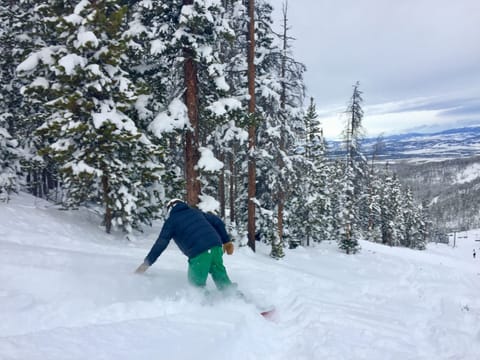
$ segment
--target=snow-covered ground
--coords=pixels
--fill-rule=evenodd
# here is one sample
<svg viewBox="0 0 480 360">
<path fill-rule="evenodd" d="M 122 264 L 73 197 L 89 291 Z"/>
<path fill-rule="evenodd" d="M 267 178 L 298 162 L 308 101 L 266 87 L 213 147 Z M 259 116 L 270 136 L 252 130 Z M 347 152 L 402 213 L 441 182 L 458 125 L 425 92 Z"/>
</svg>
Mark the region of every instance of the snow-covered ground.
<svg viewBox="0 0 480 360">
<path fill-rule="evenodd" d="M 142 261 L 157 235 L 159 224 L 130 242 L 119 235 L 106 235 L 98 225 L 98 217 L 86 211 L 61 211 L 42 201 L 21 193 L 8 204 L 0 204 L 0 360 L 45 360 L 202 359 L 260 359 L 264 360 L 301 359 L 458 359 L 480 359 L 480 244 L 472 237 L 458 240 L 456 248 L 432 244 L 423 252 L 362 242 L 362 252 L 347 256 L 337 250 L 336 244 L 326 242 L 309 249 L 300 248 L 288 251 L 285 259 L 276 262 L 268 257 L 268 249 L 259 243 L 256 255 L 247 248 L 238 249 L 233 256 L 224 257 L 231 277 L 247 295 L 260 304 L 275 304 L 277 312 L 273 321 L 264 319 L 253 305 L 238 299 L 217 297 L 213 302 L 206 302 L 203 296 L 186 284 L 186 259 L 173 243 L 145 275 L 136 275 L 132 273 Z M 471 254 L 475 247 L 479 255 L 475 260 Z"/>
</svg>

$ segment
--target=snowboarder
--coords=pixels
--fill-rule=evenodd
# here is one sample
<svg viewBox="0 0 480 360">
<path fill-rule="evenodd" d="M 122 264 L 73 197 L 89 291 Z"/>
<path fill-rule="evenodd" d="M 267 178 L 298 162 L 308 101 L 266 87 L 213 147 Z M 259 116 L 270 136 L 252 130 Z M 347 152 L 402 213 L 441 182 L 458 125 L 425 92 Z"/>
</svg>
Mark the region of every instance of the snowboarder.
<svg viewBox="0 0 480 360">
<path fill-rule="evenodd" d="M 473 257 L 475 260 L 476 257 L 476 253 L 474 248 L 473 250 Z"/>
<path fill-rule="evenodd" d="M 212 214 L 203 212 L 189 206 L 183 201 L 179 199 L 171 199 L 167 205 L 167 218 L 156 241 L 142 264 L 134 271 L 139 274 L 143 273 L 153 264 L 166 248 L 172 237 L 180 249 L 188 258 L 188 279 L 191 284 L 198 287 L 205 287 L 208 275 L 210 273 L 218 290 L 236 289 L 236 284 L 232 283 L 227 274 L 222 257 L 224 252 L 231 256 L 235 248 L 226 231 L 224 222 L 218 217 Z"/>
</svg>

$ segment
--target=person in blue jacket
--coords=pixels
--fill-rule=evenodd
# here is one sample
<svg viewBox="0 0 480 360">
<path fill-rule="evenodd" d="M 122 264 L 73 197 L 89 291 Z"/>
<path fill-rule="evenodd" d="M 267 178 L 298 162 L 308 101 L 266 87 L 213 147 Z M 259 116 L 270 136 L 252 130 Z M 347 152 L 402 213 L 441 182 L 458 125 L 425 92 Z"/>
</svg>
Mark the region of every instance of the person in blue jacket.
<svg viewBox="0 0 480 360">
<path fill-rule="evenodd" d="M 199 287 L 205 287 L 208 275 L 210 273 L 218 290 L 226 290 L 233 285 L 227 274 L 222 258 L 224 251 L 229 255 L 233 254 L 234 247 L 228 236 L 223 221 L 218 217 L 212 214 L 203 212 L 189 206 L 180 199 L 173 199 L 167 204 L 168 216 L 156 241 L 142 264 L 137 268 L 136 273 L 143 273 L 153 264 L 166 248 L 172 238 L 181 250 L 188 258 L 188 278 L 190 283 Z"/>
</svg>

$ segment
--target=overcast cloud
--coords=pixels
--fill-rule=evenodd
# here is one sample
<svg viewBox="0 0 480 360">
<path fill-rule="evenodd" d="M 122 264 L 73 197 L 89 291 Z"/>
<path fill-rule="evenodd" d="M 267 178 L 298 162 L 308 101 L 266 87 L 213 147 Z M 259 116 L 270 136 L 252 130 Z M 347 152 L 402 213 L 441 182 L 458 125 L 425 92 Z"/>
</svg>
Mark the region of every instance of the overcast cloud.
<svg viewBox="0 0 480 360">
<path fill-rule="evenodd" d="M 340 113 L 345 110 L 354 83 L 360 80 L 360 87 L 364 94 L 364 125 L 369 135 L 386 134 L 414 129 L 418 131 L 431 129 L 438 130 L 454 126 L 480 124 L 480 0 L 289 0 L 288 7 L 290 34 L 297 39 L 293 43 L 295 57 L 307 66 L 305 77 L 308 95 L 315 98 L 326 135 L 330 137 L 337 137 L 344 125 Z M 285 0 L 270 0 L 276 10 L 274 19 L 278 29 L 281 22 L 281 7 Z"/>
</svg>

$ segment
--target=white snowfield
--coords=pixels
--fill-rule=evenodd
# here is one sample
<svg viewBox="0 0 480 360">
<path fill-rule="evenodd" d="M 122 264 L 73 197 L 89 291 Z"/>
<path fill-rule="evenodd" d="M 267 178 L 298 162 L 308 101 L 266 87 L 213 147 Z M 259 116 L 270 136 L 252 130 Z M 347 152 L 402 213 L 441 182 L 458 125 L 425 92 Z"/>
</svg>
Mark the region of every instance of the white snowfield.
<svg viewBox="0 0 480 360">
<path fill-rule="evenodd" d="M 346 255 L 338 251 L 335 243 L 324 242 L 312 248 L 287 249 L 286 259 L 276 261 L 268 258 L 268 248 L 259 244 L 255 255 L 247 248 L 236 249 L 234 255 L 224 257 L 230 276 L 245 293 L 261 305 L 275 304 L 277 312 L 273 321 L 264 319 L 255 307 L 238 299 L 218 297 L 213 303 L 206 302 L 202 294 L 189 287 L 186 278 L 187 261 L 173 242 L 144 276 L 132 273 L 140 264 L 156 238 L 160 223 L 132 241 L 125 241 L 121 235 L 108 235 L 103 232 L 95 215 L 86 211 L 61 211 L 42 201 L 21 193 L 0 207 L 0 360 L 101 360 L 259 359 L 263 360 L 324 359 L 429 359 L 480 360 L 480 242 L 475 242 L 473 231 L 467 239 L 457 239 L 457 247 L 432 244 L 423 252 L 362 242 L 362 251 L 356 255 Z M 475 260 L 471 254 L 475 247 L 479 255 Z M 215 292 L 213 283 L 207 285 Z"/>
</svg>

